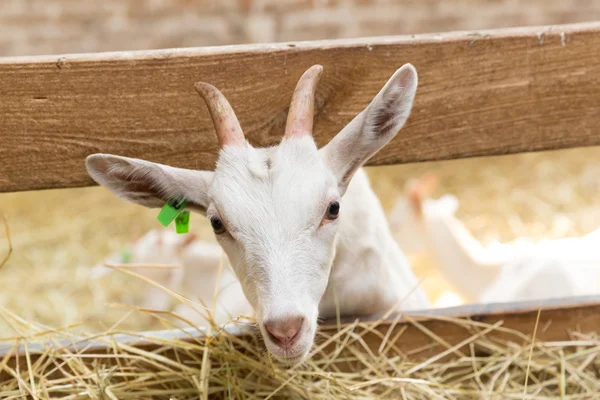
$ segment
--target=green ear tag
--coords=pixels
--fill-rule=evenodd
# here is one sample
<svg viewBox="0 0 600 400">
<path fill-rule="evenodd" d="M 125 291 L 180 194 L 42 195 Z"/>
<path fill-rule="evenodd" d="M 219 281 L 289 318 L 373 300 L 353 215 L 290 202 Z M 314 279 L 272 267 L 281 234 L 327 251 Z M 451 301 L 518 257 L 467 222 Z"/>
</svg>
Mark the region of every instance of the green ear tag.
<svg viewBox="0 0 600 400">
<path fill-rule="evenodd" d="M 132 257 L 131 250 L 129 247 L 126 247 L 122 250 L 121 255 L 121 263 L 125 264 L 129 264 L 131 261 Z"/>
<path fill-rule="evenodd" d="M 175 220 L 176 228 L 176 233 L 179 234 L 185 234 L 189 232 L 189 228 L 190 212 L 188 211 L 184 211 L 178 215 Z"/>
<path fill-rule="evenodd" d="M 163 226 L 167 227 L 179 214 L 185 207 L 189 203 L 184 199 L 179 200 L 171 200 L 165 204 L 159 213 L 157 219 Z"/>
</svg>

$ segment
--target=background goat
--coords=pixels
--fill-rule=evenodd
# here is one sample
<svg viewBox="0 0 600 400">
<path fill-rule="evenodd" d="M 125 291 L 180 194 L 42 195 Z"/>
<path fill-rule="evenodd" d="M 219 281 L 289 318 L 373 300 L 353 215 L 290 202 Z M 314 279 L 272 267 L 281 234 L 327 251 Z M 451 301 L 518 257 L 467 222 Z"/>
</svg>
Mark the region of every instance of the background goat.
<svg viewBox="0 0 600 400">
<path fill-rule="evenodd" d="M 210 320 L 220 325 L 228 322 L 239 315 L 250 316 L 253 311 L 244 296 L 239 282 L 233 273 L 228 261 L 219 245 L 213 242 L 198 240 L 195 235 L 179 235 L 174 232 L 161 229 L 149 231 L 139 239 L 125 252 L 115 253 L 91 269 L 91 278 L 98 278 L 113 272 L 115 268 L 109 268 L 104 264 L 135 266 L 134 271 L 166 288 L 208 308 L 212 311 Z M 210 327 L 207 311 L 198 306 L 180 302 L 173 307 L 173 295 L 158 287 L 149 284 L 141 307 L 151 310 L 171 311 L 187 320 L 178 322 L 184 327 L 188 321 L 197 326 Z M 171 266 L 175 268 L 151 268 L 157 266 Z"/>
<path fill-rule="evenodd" d="M 412 180 L 407 183 L 405 196 L 398 200 L 390 216 L 390 223 L 401 248 L 409 254 L 425 252 L 432 256 L 443 275 L 459 292 L 467 300 L 487 303 L 599 294 L 600 290 L 600 230 L 579 238 L 570 238 L 535 242 L 521 239 L 512 245 L 497 243 L 493 246 L 485 248 L 455 216 L 459 200 L 450 194 L 434 200 L 429 197 L 435 184 L 435 178 L 429 175 L 417 180 Z"/>
</svg>

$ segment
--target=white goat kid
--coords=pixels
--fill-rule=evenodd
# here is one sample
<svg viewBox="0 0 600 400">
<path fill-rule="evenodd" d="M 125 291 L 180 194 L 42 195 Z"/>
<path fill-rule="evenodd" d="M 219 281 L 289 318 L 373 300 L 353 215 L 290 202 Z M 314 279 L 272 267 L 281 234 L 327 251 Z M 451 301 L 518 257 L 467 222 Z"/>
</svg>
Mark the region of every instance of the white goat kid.
<svg viewBox="0 0 600 400">
<path fill-rule="evenodd" d="M 254 309 L 267 349 L 280 361 L 291 363 L 299 361 L 308 353 L 313 343 L 319 317 L 334 317 L 336 312 L 336 298 L 342 316 L 383 312 L 400 303 L 403 309 L 427 308 L 428 302 L 406 260 L 392 237 L 382 208 L 361 166 L 395 136 L 409 116 L 417 88 L 417 73 L 412 65 L 406 64 L 395 73 L 368 106 L 343 129 L 329 144 L 318 150 L 312 137 L 315 91 L 322 72 L 322 66 L 314 65 L 300 78 L 291 101 L 284 138 L 278 146 L 267 148 L 253 148 L 246 140 L 232 108 L 220 91 L 207 83 L 196 83 L 196 89 L 207 104 L 221 148 L 215 172 L 180 169 L 136 159 L 100 154 L 87 157 L 87 168 L 92 178 L 122 198 L 149 207 L 160 207 L 169 199 L 184 198 L 190 201 L 188 208 L 205 214 L 211 222 L 218 241 L 225 251 L 248 299 Z"/>
<path fill-rule="evenodd" d="M 116 271 L 103 264 L 136 266 L 133 271 L 176 293 L 181 294 L 195 302 L 199 301 L 212 311 L 212 321 L 219 325 L 224 324 L 240 315 L 251 316 L 252 310 L 242 292 L 241 287 L 219 245 L 213 242 L 197 240 L 195 235 L 180 235 L 163 229 L 149 231 L 134 243 L 129 252 L 128 260 L 123 260 L 123 253 L 112 254 L 100 264 L 93 267 L 90 276 L 94 279 Z M 154 286 L 149 286 L 145 294 L 142 306 L 147 309 L 166 311 L 172 309 L 173 296 L 162 289 Z M 173 311 L 187 321 L 180 321 L 183 327 L 188 321 L 197 326 L 210 327 L 210 322 L 206 317 L 207 311 L 198 306 L 181 303 L 176 305 Z M 169 266 L 174 268 L 158 268 Z"/>
<path fill-rule="evenodd" d="M 401 249 L 408 254 L 426 253 L 432 257 L 443 275 L 468 302 L 478 301 L 483 292 L 498 276 L 500 266 L 512 260 L 510 256 L 503 257 L 489 252 L 474 238 L 464 225 L 454 215 L 458 207 L 458 199 L 452 195 L 446 195 L 436 200 L 427 197 L 437 182 L 432 174 L 419 179 L 413 179 L 407 182 L 404 196 L 398 199 L 389 217 L 391 229 Z"/>
<path fill-rule="evenodd" d="M 405 196 L 398 201 L 390 216 L 390 224 L 401 248 L 409 254 L 423 252 L 433 255 L 444 277 L 468 300 L 486 303 L 518 301 L 562 297 L 592 295 L 600 293 L 600 253 L 597 249 L 600 245 L 600 235 L 595 232 L 581 238 L 549 240 L 536 243 L 520 241 L 516 245 L 500 244 L 486 248 L 481 245 L 454 215 L 459 202 L 453 195 L 446 195 L 437 200 L 427 198 L 434 184 L 434 178 L 429 176 L 419 180 L 413 180 L 408 183 Z"/>
<path fill-rule="evenodd" d="M 168 235 L 166 231 L 158 230 L 152 230 L 137 240 L 128 251 L 113 253 L 100 263 L 92 268 L 89 275 L 93 279 L 102 277 L 116 271 L 106 265 L 135 265 L 141 267 L 132 269 L 133 271 L 173 291 L 179 291 L 183 275 L 183 266 L 181 265 L 180 254 L 187 244 L 189 239 L 176 234 Z M 149 287 L 144 297 L 142 307 L 155 310 L 168 310 L 171 303 L 171 298 L 166 292 L 155 287 Z M 157 265 L 174 268 L 151 268 L 147 266 L 157 266 Z"/>
</svg>

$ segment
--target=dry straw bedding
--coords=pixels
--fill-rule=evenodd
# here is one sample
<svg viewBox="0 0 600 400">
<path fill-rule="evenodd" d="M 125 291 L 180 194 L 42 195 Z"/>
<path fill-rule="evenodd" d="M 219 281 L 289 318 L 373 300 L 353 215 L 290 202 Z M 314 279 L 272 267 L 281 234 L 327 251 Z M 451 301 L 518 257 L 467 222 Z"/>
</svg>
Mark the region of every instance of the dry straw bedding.
<svg viewBox="0 0 600 400">
<path fill-rule="evenodd" d="M 530 337 L 502 327 L 502 321 L 492 325 L 461 319 L 445 318 L 470 333 L 470 337 L 454 346 L 449 345 L 444 339 L 424 329 L 422 333 L 429 336 L 435 355 L 425 359 L 416 359 L 413 354 L 399 350 L 397 344 L 403 340 L 402 331 L 392 335 L 390 330 L 375 331 L 379 322 L 347 324 L 332 334 L 320 332 L 310 358 L 304 364 L 283 368 L 271 361 L 257 336 L 236 336 L 224 330 L 209 338 L 196 335 L 194 340 L 145 339 L 154 343 L 154 348 L 139 348 L 114 340 L 118 327 L 105 334 L 89 336 L 107 346 L 106 353 L 80 343 L 78 349 L 70 349 L 52 339 L 68 336 L 64 333 L 49 333 L 47 327 L 29 324 L 13 314 L 3 310 L 2 316 L 18 330 L 36 333 L 17 341 L 23 345 L 25 356 L 11 363 L 9 351 L 0 364 L 0 391 L 5 398 L 21 398 L 24 394 L 32 398 L 88 398 L 101 399 L 146 398 L 183 399 L 202 398 L 317 398 L 490 399 L 594 399 L 600 391 L 599 368 L 600 343 L 595 336 L 573 333 L 573 342 L 537 342 Z M 43 339 L 52 342 L 38 356 L 30 352 L 31 341 Z M 374 333 L 380 336 L 381 344 L 376 350 L 367 345 L 365 335 Z M 496 332 L 511 337 L 510 341 L 495 338 Z M 154 315 L 165 322 L 168 315 Z M 413 349 L 417 353 L 427 349 Z"/>
</svg>

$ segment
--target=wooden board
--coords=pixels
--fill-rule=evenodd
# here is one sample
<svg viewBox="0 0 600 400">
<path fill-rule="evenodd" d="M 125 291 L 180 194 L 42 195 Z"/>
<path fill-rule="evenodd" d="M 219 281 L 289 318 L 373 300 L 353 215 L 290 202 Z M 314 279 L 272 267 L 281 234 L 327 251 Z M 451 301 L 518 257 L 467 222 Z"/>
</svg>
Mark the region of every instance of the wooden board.
<svg viewBox="0 0 600 400">
<path fill-rule="evenodd" d="M 600 23 L 538 28 L 520 28 L 490 31 L 263 45 L 0 59 L 0 192 L 92 185 L 82 165 L 87 154 L 103 152 L 142 158 L 183 167 L 213 169 L 218 145 L 205 107 L 192 85 L 201 79 L 219 87 L 230 100 L 250 141 L 256 145 L 269 145 L 279 142 L 293 88 L 303 71 L 317 62 L 326 68 L 318 91 L 315 134 L 318 144 L 324 144 L 366 106 L 394 71 L 404 63 L 413 62 L 420 74 L 420 85 L 414 110 L 405 130 L 370 163 L 377 165 L 514 153 L 600 144 Z"/>
<path fill-rule="evenodd" d="M 532 337 L 535 327 L 538 311 L 542 310 L 535 340 L 550 341 L 567 341 L 572 339 L 571 332 L 598 332 L 600 328 L 600 295 L 514 303 L 478 304 L 441 309 L 434 309 L 410 313 L 408 318 L 394 315 L 382 321 L 376 316 L 361 318 L 360 322 L 367 322 L 366 326 L 381 334 L 369 333 L 363 336 L 367 346 L 374 352 L 381 346 L 382 338 L 390 331 L 388 337 L 393 337 L 402 332 L 402 339 L 396 342 L 395 349 L 405 353 L 412 353 L 411 358 L 417 360 L 428 358 L 446 349 L 436 345 L 429 334 L 424 333 L 415 323 L 454 346 L 473 336 L 473 331 L 458 323 L 456 319 L 470 319 L 484 324 L 491 325 L 501 322 L 501 327 Z M 0 345 L 0 360 L 8 356 L 13 359 L 25 357 L 26 348 L 30 355 L 35 355 L 50 347 L 61 349 L 66 353 L 78 353 L 111 354 L 114 341 L 131 346 L 150 350 L 164 347 L 164 343 L 168 341 L 181 340 L 190 343 L 201 341 L 206 334 L 204 330 L 189 328 L 173 330 L 148 332 L 136 334 L 115 334 L 109 337 L 92 339 L 74 338 L 51 342 L 27 343 L 26 347 L 22 342 Z M 522 337 L 506 331 L 492 331 L 490 336 L 519 343 L 524 342 Z M 250 329 L 231 328 L 229 332 L 247 340 L 256 340 Z M 319 330 L 328 335 L 334 335 L 339 329 L 334 321 L 326 321 Z M 354 322 L 354 317 L 341 322 L 342 330 Z M 424 349 L 418 353 L 413 350 L 420 348 Z"/>
</svg>

